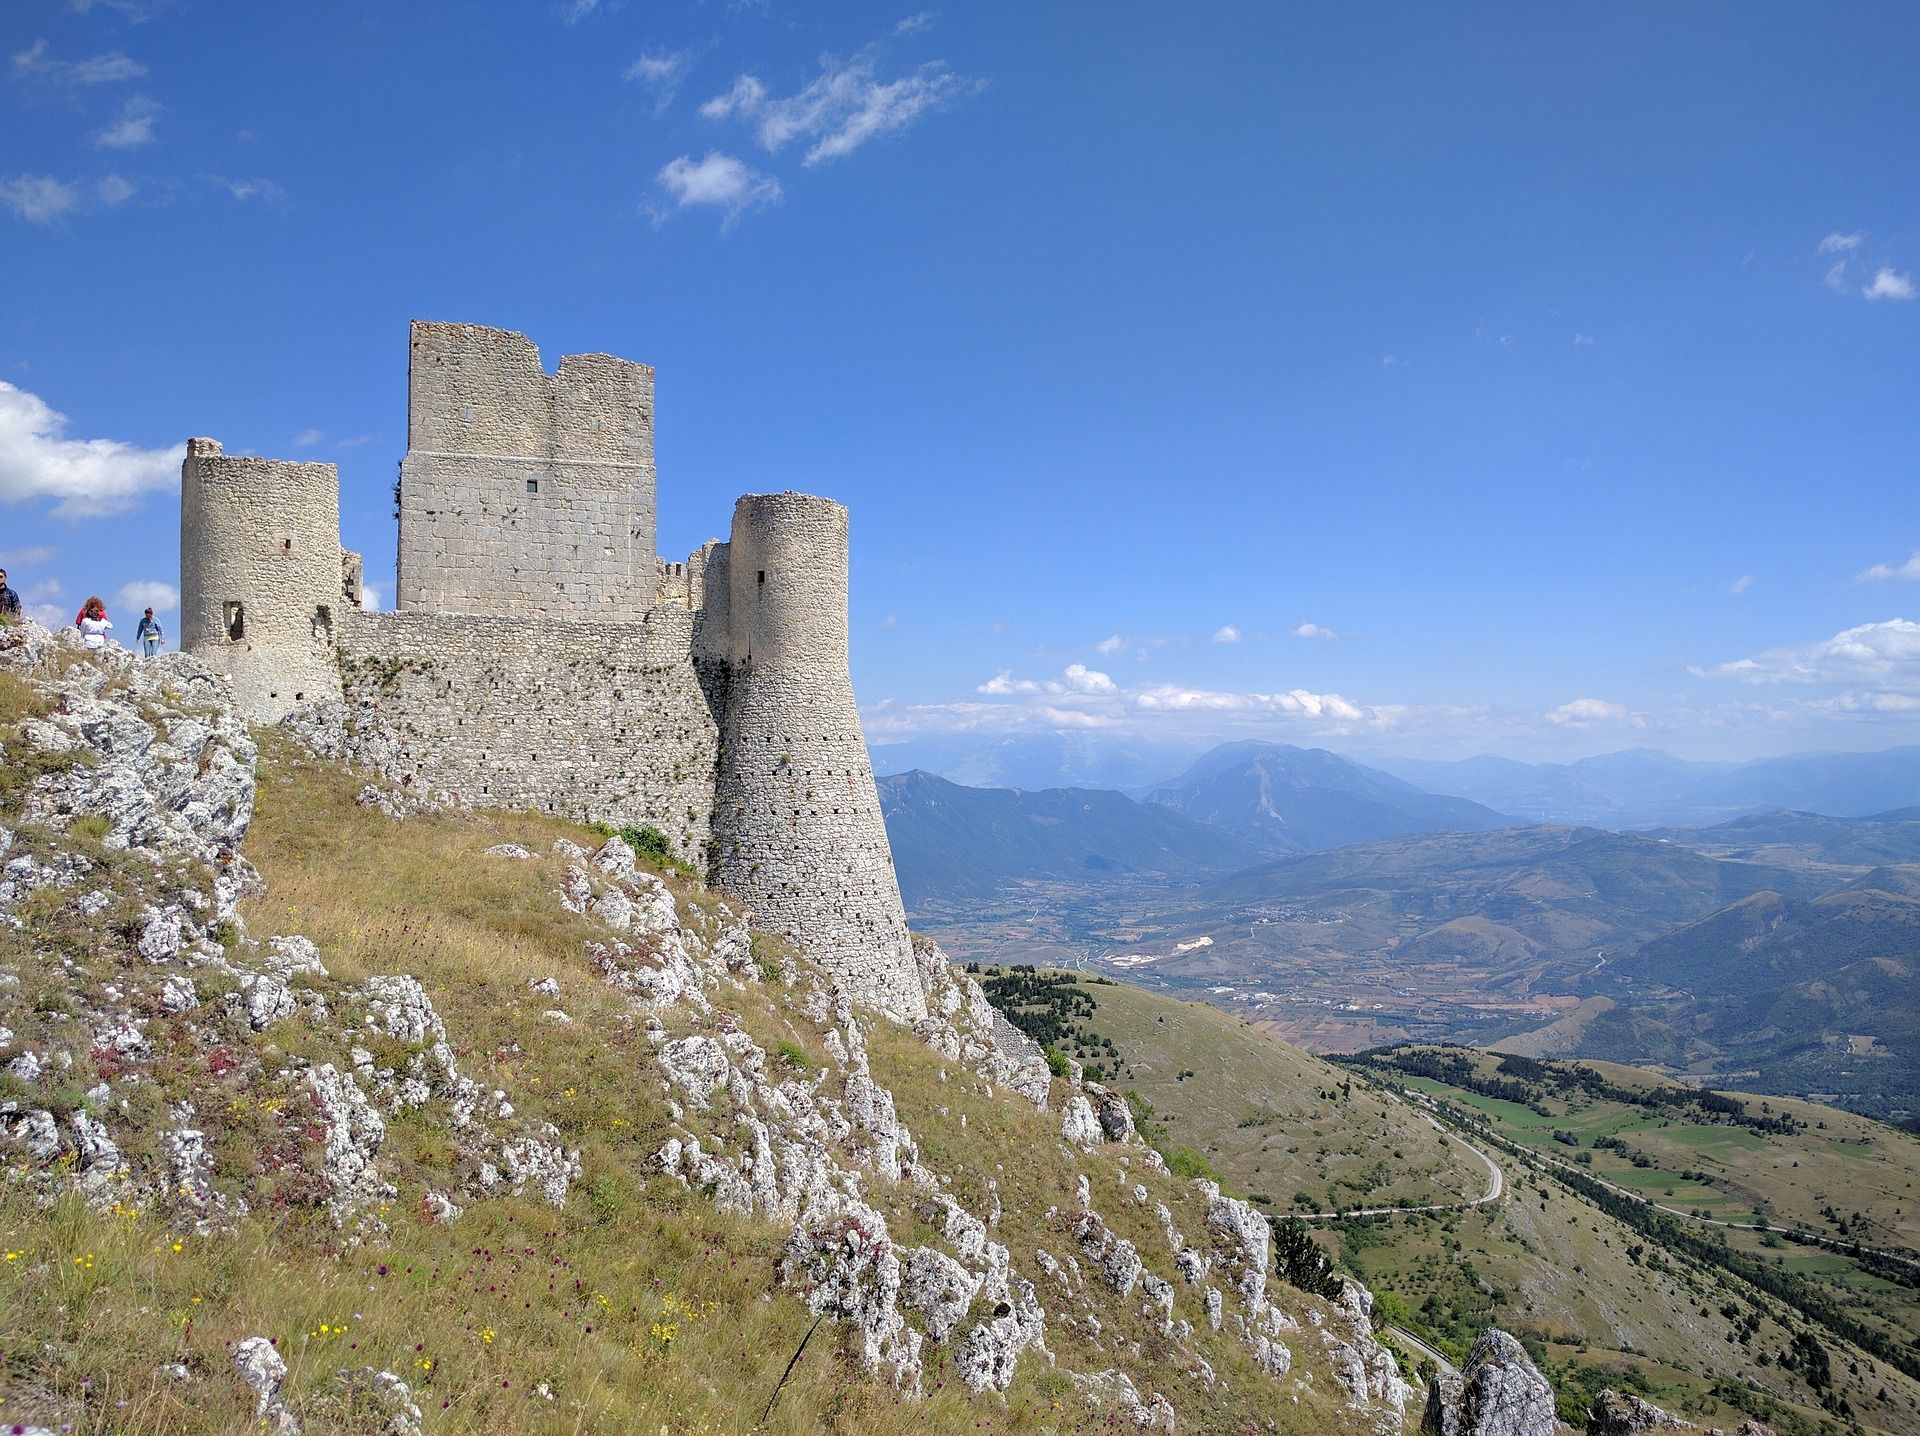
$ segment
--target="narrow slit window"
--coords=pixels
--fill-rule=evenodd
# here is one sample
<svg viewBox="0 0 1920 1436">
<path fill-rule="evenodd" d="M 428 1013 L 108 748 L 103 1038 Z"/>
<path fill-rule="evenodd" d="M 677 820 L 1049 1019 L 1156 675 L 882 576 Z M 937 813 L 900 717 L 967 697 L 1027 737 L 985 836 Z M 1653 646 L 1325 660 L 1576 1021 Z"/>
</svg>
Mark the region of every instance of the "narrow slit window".
<svg viewBox="0 0 1920 1436">
<path fill-rule="evenodd" d="M 241 641 L 245 635 L 244 605 L 237 601 L 227 601 L 224 606 L 224 618 L 226 631 L 229 641 Z"/>
</svg>

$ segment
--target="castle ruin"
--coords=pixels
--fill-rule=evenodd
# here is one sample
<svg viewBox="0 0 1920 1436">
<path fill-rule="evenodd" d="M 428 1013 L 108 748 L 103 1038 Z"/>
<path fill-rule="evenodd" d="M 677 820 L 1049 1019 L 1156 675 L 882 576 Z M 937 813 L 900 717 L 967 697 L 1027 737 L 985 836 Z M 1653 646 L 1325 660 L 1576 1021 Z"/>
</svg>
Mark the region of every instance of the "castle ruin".
<svg viewBox="0 0 1920 1436">
<path fill-rule="evenodd" d="M 717 887 L 746 903 L 759 926 L 797 938 L 861 1001 L 910 1019 L 925 1015 L 901 899 L 852 690 L 847 654 L 848 512 L 837 502 L 790 492 L 740 497 L 728 542 L 708 542 L 681 563 L 657 557 L 652 368 L 604 355 L 566 356 L 551 376 L 525 336 L 479 326 L 415 322 L 411 327 L 407 450 L 398 487 L 397 597 L 391 613 L 361 608 L 361 557 L 341 547 L 336 466 L 227 455 L 214 439 L 190 439 L 182 477 L 182 649 L 232 678 L 237 703 L 253 721 L 274 722 L 305 703 L 340 698 L 378 728 L 402 780 L 476 804 L 657 829 Z"/>
</svg>

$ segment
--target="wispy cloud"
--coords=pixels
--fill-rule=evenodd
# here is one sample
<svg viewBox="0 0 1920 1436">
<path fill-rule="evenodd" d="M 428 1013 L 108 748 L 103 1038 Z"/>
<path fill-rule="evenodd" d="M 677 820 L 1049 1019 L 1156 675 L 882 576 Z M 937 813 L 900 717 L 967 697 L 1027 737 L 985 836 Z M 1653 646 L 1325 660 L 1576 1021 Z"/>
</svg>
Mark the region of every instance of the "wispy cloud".
<svg viewBox="0 0 1920 1436">
<path fill-rule="evenodd" d="M 1728 593 L 1735 595 L 1745 594 L 1752 586 L 1754 582 L 1754 575 L 1748 573 L 1728 582 L 1725 586 Z"/>
<path fill-rule="evenodd" d="M 692 55 L 685 51 L 672 52 L 655 51 L 643 54 L 634 60 L 625 71 L 623 78 L 640 84 L 655 96 L 656 113 L 663 111 L 670 105 L 690 67 Z"/>
<path fill-rule="evenodd" d="M 1581 729 L 1604 726 L 1646 727 L 1645 719 L 1618 703 L 1594 697 L 1584 697 L 1572 700 L 1548 711 L 1542 715 L 1547 722 L 1556 726 Z"/>
<path fill-rule="evenodd" d="M 148 74 L 145 65 L 118 51 L 108 52 L 81 60 L 68 61 L 55 58 L 49 53 L 49 42 L 44 37 L 25 50 L 11 56 L 11 68 L 16 79 L 77 86 L 126 82 Z"/>
<path fill-rule="evenodd" d="M 894 31 L 895 36 L 904 36 L 924 31 L 931 28 L 937 20 L 939 11 L 929 9 L 920 11 L 904 18 L 896 24 Z"/>
<path fill-rule="evenodd" d="M 124 103 L 120 117 L 96 136 L 95 142 L 99 147 L 120 149 L 141 147 L 155 142 L 154 127 L 163 112 L 163 107 L 147 97 L 135 96 Z"/>
<path fill-rule="evenodd" d="M 1242 641 L 1243 633 L 1235 626 L 1230 624 L 1221 626 L 1211 636 L 1211 641 L 1217 644 L 1236 644 Z"/>
<path fill-rule="evenodd" d="M 79 201 L 79 192 L 77 188 L 48 176 L 23 175 L 0 183 L 0 203 L 31 223 L 48 224 L 73 210 Z"/>
<path fill-rule="evenodd" d="M 878 78 L 879 50 L 871 45 L 843 62 L 831 56 L 822 59 L 822 73 L 794 94 L 777 98 L 757 76 L 740 75 L 730 90 L 703 103 L 699 113 L 712 120 L 734 119 L 753 125 L 759 145 L 773 154 L 796 140 L 812 140 L 802 160 L 807 167 L 848 155 L 875 138 L 903 131 L 926 115 L 981 87 L 954 74 L 943 62 L 933 61 L 893 80 Z"/>
<path fill-rule="evenodd" d="M 1851 581 L 1858 584 L 1898 579 L 1920 582 L 1920 550 L 1916 550 L 1908 559 L 1901 563 L 1879 563 L 1857 573 Z"/>
<path fill-rule="evenodd" d="M 52 561 L 57 555 L 57 550 L 48 546 L 30 546 L 0 551 L 0 570 L 42 566 Z"/>
<path fill-rule="evenodd" d="M 131 198 L 137 191 L 136 185 L 117 174 L 109 174 L 96 182 L 95 189 L 96 194 L 102 203 L 109 207 L 115 207 Z"/>
<path fill-rule="evenodd" d="M 1592 346 L 1596 342 L 1593 336 L 1577 330 L 1572 337 L 1572 344 L 1575 348 Z"/>
<path fill-rule="evenodd" d="M 127 583 L 120 588 L 115 597 L 116 604 L 123 610 L 137 611 L 151 606 L 158 614 L 176 611 L 179 601 L 179 590 L 173 585 L 159 580 L 141 580 Z"/>
<path fill-rule="evenodd" d="M 234 200 L 244 203 L 257 200 L 274 208 L 286 204 L 287 193 L 283 187 L 271 180 L 234 178 L 215 174 L 206 174 L 199 176 L 202 180 L 225 190 Z"/>
<path fill-rule="evenodd" d="M 665 164 L 656 176 L 657 182 L 679 208 L 708 207 L 720 209 L 728 226 L 749 210 L 777 202 L 783 197 L 779 181 L 734 157 L 717 151 L 710 151 L 698 162 L 685 154 Z"/>
<path fill-rule="evenodd" d="M 601 0 L 565 0 L 561 7 L 562 20 L 569 26 L 576 24 L 593 14 L 599 7 Z"/>
<path fill-rule="evenodd" d="M 1290 635 L 1296 638 L 1330 640 L 1335 639 L 1339 636 L 1336 631 L 1311 621 L 1304 621 L 1288 630 Z"/>
<path fill-rule="evenodd" d="M 1163 684 L 1141 689 L 1130 698 L 1135 707 L 1148 712 L 1221 712 L 1260 713 L 1330 720 L 1343 724 L 1357 724 L 1378 717 L 1378 710 L 1371 710 L 1336 693 L 1317 694 L 1301 688 L 1281 693 L 1236 693 Z"/>
<path fill-rule="evenodd" d="M 336 440 L 333 446 L 337 449 L 347 449 L 359 447 L 375 441 L 378 435 L 362 434 L 347 437 Z"/>
<path fill-rule="evenodd" d="M 325 437 L 324 433 L 316 428 L 309 427 L 300 431 L 291 440 L 292 446 L 298 448 L 306 448 L 313 447 L 321 443 Z"/>
<path fill-rule="evenodd" d="M 65 436 L 68 420 L 35 395 L 0 380 L 0 501 L 15 503 L 44 497 L 58 500 L 51 513 L 64 518 L 94 517 L 124 511 L 150 492 L 170 492 L 177 488 L 185 444 L 150 450 L 108 439 L 73 439 Z"/>
<path fill-rule="evenodd" d="M 1130 645 L 1126 638 L 1118 634 L 1113 634 L 1097 643 L 1095 647 L 1097 652 L 1103 655 L 1112 656 L 1124 652 Z"/>
<path fill-rule="evenodd" d="M 1756 655 L 1715 665 L 1690 668 L 1696 676 L 1730 678 L 1749 684 L 1828 684 L 1839 686 L 1863 684 L 1885 689 L 1920 690 L 1920 624 L 1900 617 L 1859 625 L 1812 644 L 1771 649 Z"/>
<path fill-rule="evenodd" d="M 1877 271 L 1873 280 L 1861 289 L 1862 296 L 1871 300 L 1911 301 L 1916 297 L 1916 287 L 1910 274 L 1899 273 L 1890 267 L 1882 266 Z"/>
<path fill-rule="evenodd" d="M 1864 232 L 1856 231 L 1851 233 L 1834 232 L 1829 234 L 1818 243 L 1816 252 L 1821 255 L 1834 254 L 1850 254 L 1859 248 L 1864 238 Z"/>
</svg>

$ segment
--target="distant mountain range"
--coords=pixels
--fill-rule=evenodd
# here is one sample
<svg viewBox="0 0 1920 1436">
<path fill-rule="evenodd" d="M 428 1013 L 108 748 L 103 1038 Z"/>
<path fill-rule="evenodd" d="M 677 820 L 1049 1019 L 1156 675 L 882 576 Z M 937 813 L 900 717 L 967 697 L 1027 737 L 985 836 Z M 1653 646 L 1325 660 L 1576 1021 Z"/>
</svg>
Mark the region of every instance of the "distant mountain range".
<svg viewBox="0 0 1920 1436">
<path fill-rule="evenodd" d="M 931 898 L 950 900 L 983 897 L 1008 884 L 1041 881 L 1101 883 L 1124 878 L 1190 881 L 1246 867 L 1264 857 L 1261 849 L 1228 832 L 1193 821 L 1167 809 L 1139 803 L 1113 790 L 1058 788 L 1036 791 L 968 787 L 916 770 L 878 779 L 879 795 L 903 895 L 910 909 Z"/>
<path fill-rule="evenodd" d="M 1324 750 L 1252 741 L 1223 744 L 1207 753 L 1173 781 L 1146 794 L 1148 801 L 1225 830 L 1246 840 L 1282 852 L 1316 851 L 1410 833 L 1456 830 L 1484 830 L 1514 826 L 1514 820 L 1470 800 L 1424 792 L 1413 784 Z"/>
<path fill-rule="evenodd" d="M 1380 767 L 1427 790 L 1466 797 L 1522 819 L 1624 828 L 1711 825 L 1743 814 L 1787 809 L 1845 817 L 1863 816 L 1920 804 L 1920 745 L 1867 753 L 1807 754 L 1734 763 L 1688 761 L 1651 749 L 1626 750 L 1569 763 L 1526 763 L 1490 755 L 1456 761 L 1380 760 Z"/>
</svg>

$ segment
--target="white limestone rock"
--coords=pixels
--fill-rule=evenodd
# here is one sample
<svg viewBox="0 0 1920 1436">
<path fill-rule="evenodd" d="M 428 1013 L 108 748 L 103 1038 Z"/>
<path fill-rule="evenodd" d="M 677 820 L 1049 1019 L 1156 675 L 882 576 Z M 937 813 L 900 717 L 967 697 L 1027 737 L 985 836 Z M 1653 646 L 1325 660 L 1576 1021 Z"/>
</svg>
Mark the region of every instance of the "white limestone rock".
<svg viewBox="0 0 1920 1436">
<path fill-rule="evenodd" d="M 254 1336 L 241 1341 L 234 1350 L 235 1372 L 256 1397 L 255 1419 L 260 1429 L 281 1436 L 298 1436 L 300 1425 L 279 1396 L 288 1373 L 288 1365 L 275 1349 L 272 1340 L 265 1336 Z"/>
<path fill-rule="evenodd" d="M 1489 1328 L 1477 1339 L 1457 1380 L 1440 1379 L 1432 1385 L 1420 1429 L 1424 1436 L 1555 1436 L 1558 1425 L 1552 1389 L 1515 1338 L 1499 1328 Z"/>
<path fill-rule="evenodd" d="M 1084 1095 L 1076 1094 L 1064 1105 L 1060 1133 L 1065 1140 L 1085 1150 L 1090 1150 L 1100 1144 L 1103 1138 L 1102 1128 L 1091 1104 Z"/>
<path fill-rule="evenodd" d="M 919 1246 L 909 1253 L 902 1269 L 901 1302 L 909 1310 L 921 1315 L 926 1336 L 937 1345 L 945 1344 L 970 1308 L 983 1279 L 937 1249 Z"/>
</svg>

